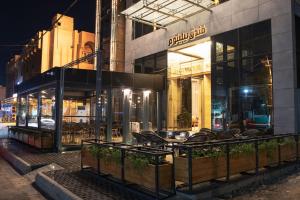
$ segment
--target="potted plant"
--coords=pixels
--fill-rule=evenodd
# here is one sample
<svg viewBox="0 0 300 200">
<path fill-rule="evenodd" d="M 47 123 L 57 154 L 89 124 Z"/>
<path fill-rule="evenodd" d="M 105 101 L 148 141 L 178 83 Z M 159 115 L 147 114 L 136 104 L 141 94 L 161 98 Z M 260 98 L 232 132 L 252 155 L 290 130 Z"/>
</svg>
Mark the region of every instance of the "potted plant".
<svg viewBox="0 0 300 200">
<path fill-rule="evenodd" d="M 126 181 L 139 185 L 151 190 L 155 190 L 155 170 L 156 166 L 154 157 L 139 153 L 133 152 L 135 153 L 131 152 L 126 155 L 125 162 L 125 172 L 124 176 Z M 165 158 L 160 157 L 158 165 L 159 175 L 159 188 L 166 190 L 170 190 L 172 187 L 172 165 L 163 159 Z"/>
</svg>

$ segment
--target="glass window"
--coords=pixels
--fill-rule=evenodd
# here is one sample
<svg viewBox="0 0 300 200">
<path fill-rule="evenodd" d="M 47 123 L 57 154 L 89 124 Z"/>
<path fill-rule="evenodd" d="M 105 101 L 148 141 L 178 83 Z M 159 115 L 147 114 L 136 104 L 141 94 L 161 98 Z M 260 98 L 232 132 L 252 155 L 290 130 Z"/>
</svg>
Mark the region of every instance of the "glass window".
<svg viewBox="0 0 300 200">
<path fill-rule="evenodd" d="M 270 20 L 248 26 L 212 37 L 214 42 L 212 52 L 216 57 L 212 56 L 212 63 L 214 63 L 212 73 L 213 101 L 212 122 L 212 127 L 216 129 L 224 129 L 228 127 L 251 128 L 266 128 L 271 126 L 272 122 L 272 70 L 272 53 L 271 26 Z M 220 48 L 220 43 L 223 43 L 223 56 Z"/>
<path fill-rule="evenodd" d="M 133 31 L 133 39 L 135 39 L 152 32 L 154 31 L 154 27 L 153 26 L 142 23 L 136 21 L 132 21 Z"/>
<path fill-rule="evenodd" d="M 33 93 L 28 95 L 28 126 L 31 127 L 38 127 L 38 93 Z"/>
<path fill-rule="evenodd" d="M 155 73 L 159 73 L 163 74 L 167 71 L 165 70 L 167 67 L 167 52 L 165 51 L 158 53 L 141 58 L 135 60 L 134 67 L 134 72 L 137 73 L 146 73 L 150 74 Z"/>
<path fill-rule="evenodd" d="M 55 128 L 55 89 L 49 89 L 41 91 L 41 123 L 41 128 L 54 130 Z"/>
<path fill-rule="evenodd" d="M 25 95 L 21 95 L 23 96 L 20 96 L 19 101 L 18 116 L 18 126 L 26 126 L 26 122 L 27 106 L 27 97 Z"/>
</svg>

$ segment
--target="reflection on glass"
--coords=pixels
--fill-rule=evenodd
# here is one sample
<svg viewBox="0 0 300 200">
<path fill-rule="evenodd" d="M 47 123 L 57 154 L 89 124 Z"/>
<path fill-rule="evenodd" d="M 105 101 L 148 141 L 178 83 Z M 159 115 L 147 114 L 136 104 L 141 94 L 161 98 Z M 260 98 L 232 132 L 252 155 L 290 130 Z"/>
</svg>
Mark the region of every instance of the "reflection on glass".
<svg viewBox="0 0 300 200">
<path fill-rule="evenodd" d="M 31 127 L 38 127 L 38 93 L 33 93 L 28 95 L 28 126 Z"/>
<path fill-rule="evenodd" d="M 41 128 L 54 130 L 55 128 L 55 90 L 53 89 L 47 89 L 49 90 L 45 90 L 41 91 L 40 95 L 41 97 L 41 119 L 40 124 L 41 122 Z"/>
<path fill-rule="evenodd" d="M 214 129 L 224 129 L 233 127 L 237 127 L 242 129 L 249 128 L 266 128 L 271 127 L 273 118 L 272 85 L 272 53 L 271 32 L 271 26 L 270 21 L 265 21 L 259 23 L 217 35 L 212 38 L 215 47 L 212 52 L 216 55 L 216 58 L 212 57 L 213 69 L 212 73 L 213 75 L 213 98 L 212 125 Z M 218 43 L 222 43 L 227 51 L 220 55 L 220 48 L 218 48 Z"/>
</svg>

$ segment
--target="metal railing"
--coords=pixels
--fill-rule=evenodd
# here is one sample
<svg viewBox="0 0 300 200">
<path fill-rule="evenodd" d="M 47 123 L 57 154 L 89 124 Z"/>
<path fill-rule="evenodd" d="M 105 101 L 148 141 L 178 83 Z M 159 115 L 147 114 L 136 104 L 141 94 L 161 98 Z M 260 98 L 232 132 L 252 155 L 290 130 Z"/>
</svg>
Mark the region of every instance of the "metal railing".
<svg viewBox="0 0 300 200">
<path fill-rule="evenodd" d="M 107 177 L 113 180 L 117 180 L 123 187 L 130 187 L 140 192 L 145 193 L 157 199 L 161 199 L 166 198 L 175 194 L 175 170 L 173 162 L 174 158 L 174 153 L 170 151 L 140 146 L 135 146 L 121 143 L 105 142 L 95 139 L 83 140 L 81 145 L 82 149 L 81 158 L 81 169 L 91 169 L 99 175 Z M 109 153 L 106 151 L 119 152 L 119 158 L 117 155 L 117 159 L 105 158 Z M 110 163 L 113 161 L 118 163 L 116 170 L 111 169 L 111 172 L 105 168 L 110 167 L 110 168 L 115 164 Z M 107 153 L 103 154 L 99 153 L 96 157 L 95 152 L 95 147 Z M 87 151 L 92 152 L 91 148 L 94 148 L 94 156 L 88 156 Z M 94 167 L 90 166 L 88 159 L 93 158 Z"/>
<path fill-rule="evenodd" d="M 217 179 L 226 178 L 226 182 L 230 180 L 230 176 L 253 170 L 255 175 L 258 175 L 260 168 L 266 167 L 270 165 L 273 166 L 280 166 L 283 162 L 294 161 L 298 163 L 299 159 L 299 135 L 295 134 L 286 134 L 282 135 L 259 137 L 232 139 L 217 141 L 198 142 L 183 144 L 176 147 L 178 152 L 175 160 L 175 169 L 177 164 L 176 159 L 181 157 L 187 159 L 187 185 L 183 184 L 183 188 L 187 186 L 188 193 L 193 193 L 193 186 L 202 182 L 213 181 Z M 220 169 L 215 177 L 207 178 L 207 180 L 199 181 L 195 181 L 193 175 L 193 162 L 196 162 L 196 158 L 210 158 L 214 159 L 215 165 L 215 171 L 217 171 L 218 162 L 225 164 L 226 170 L 225 172 Z M 243 158 L 247 157 L 247 152 L 243 154 L 242 149 L 240 153 L 238 148 L 243 144 L 248 150 L 248 155 L 253 156 L 256 165 L 251 167 L 251 160 L 247 163 L 248 165 L 243 172 L 243 167 L 234 171 L 232 162 L 234 155 L 240 154 Z M 266 161 L 265 154 L 260 153 L 267 150 L 269 154 L 276 155 L 272 160 L 276 160 L 271 164 Z M 289 158 L 284 160 L 283 156 L 285 152 L 284 147 L 289 147 L 289 155 L 285 156 Z M 265 145 L 271 141 L 275 142 L 272 148 L 266 146 L 264 150 L 262 150 L 263 145 Z M 289 138 L 292 139 L 290 143 L 284 146 L 284 141 Z M 197 169 L 201 171 L 201 167 L 198 164 Z M 251 146 L 253 151 L 249 150 Z M 178 173 L 176 169 L 174 173 Z"/>
</svg>

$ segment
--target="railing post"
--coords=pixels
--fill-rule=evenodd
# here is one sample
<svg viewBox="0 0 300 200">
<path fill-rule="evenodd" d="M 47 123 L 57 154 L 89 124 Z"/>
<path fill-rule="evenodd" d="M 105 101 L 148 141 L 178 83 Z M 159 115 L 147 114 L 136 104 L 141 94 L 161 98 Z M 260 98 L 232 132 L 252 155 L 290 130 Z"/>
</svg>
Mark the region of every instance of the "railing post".
<svg viewBox="0 0 300 200">
<path fill-rule="evenodd" d="M 296 143 L 296 162 L 298 165 L 299 159 L 299 138 L 298 133 L 295 137 Z"/>
<path fill-rule="evenodd" d="M 280 142 L 280 138 L 277 138 L 278 152 L 278 165 L 281 165 L 281 151 Z"/>
<path fill-rule="evenodd" d="M 80 158 L 81 170 L 83 170 L 83 167 L 82 156 L 83 142 L 83 140 L 81 140 L 81 147 Z"/>
<path fill-rule="evenodd" d="M 192 177 L 192 166 L 193 168 L 192 163 L 192 150 L 194 150 L 190 147 L 188 147 L 188 187 L 189 193 L 192 193 L 193 188 Z"/>
<path fill-rule="evenodd" d="M 122 182 L 125 182 L 125 170 L 124 172 L 125 168 L 124 166 L 125 164 L 125 149 L 121 149 L 121 178 Z"/>
<path fill-rule="evenodd" d="M 156 199 L 159 199 L 159 160 L 158 155 L 155 155 L 155 185 L 156 195 Z"/>
<path fill-rule="evenodd" d="M 229 143 L 226 143 L 226 164 L 227 170 L 226 177 L 226 181 L 229 181 L 230 177 L 230 150 Z"/>
<path fill-rule="evenodd" d="M 255 149 L 256 163 L 256 168 L 255 169 L 256 175 L 258 175 L 259 167 L 259 155 L 258 142 L 259 141 L 255 140 Z"/>
<path fill-rule="evenodd" d="M 172 169 L 172 193 L 174 193 L 174 195 L 176 191 L 176 187 L 175 180 L 176 182 L 175 177 L 175 160 L 174 151 L 172 151 L 172 158 L 173 162 Z"/>
</svg>

